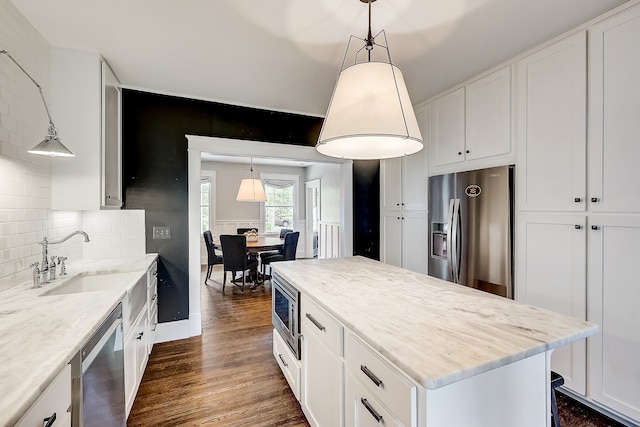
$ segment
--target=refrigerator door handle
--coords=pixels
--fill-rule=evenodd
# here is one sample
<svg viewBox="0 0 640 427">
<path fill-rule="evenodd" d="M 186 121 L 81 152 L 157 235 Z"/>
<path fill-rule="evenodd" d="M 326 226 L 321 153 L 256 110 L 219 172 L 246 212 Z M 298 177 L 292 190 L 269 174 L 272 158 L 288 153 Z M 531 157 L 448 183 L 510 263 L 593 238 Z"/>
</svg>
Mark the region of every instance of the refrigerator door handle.
<svg viewBox="0 0 640 427">
<path fill-rule="evenodd" d="M 459 245 L 460 231 L 460 199 L 453 199 L 453 209 L 451 222 L 452 226 L 452 245 L 450 250 L 451 254 L 452 267 L 453 273 L 453 279 L 455 283 L 459 283 L 460 277 L 460 249 Z"/>
<path fill-rule="evenodd" d="M 447 232 L 447 267 L 451 275 L 453 281 L 455 282 L 454 264 L 453 257 L 453 250 L 454 218 L 454 213 L 455 199 L 450 199 L 449 206 L 448 215 L 447 220 L 449 228 Z"/>
</svg>

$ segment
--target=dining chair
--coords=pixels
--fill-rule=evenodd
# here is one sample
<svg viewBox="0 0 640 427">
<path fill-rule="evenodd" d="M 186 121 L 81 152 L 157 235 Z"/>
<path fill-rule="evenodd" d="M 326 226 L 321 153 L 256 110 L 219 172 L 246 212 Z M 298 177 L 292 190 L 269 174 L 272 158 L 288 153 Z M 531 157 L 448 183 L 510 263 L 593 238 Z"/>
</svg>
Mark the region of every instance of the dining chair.
<svg viewBox="0 0 640 427">
<path fill-rule="evenodd" d="M 223 264 L 223 256 L 216 254 L 211 231 L 206 229 L 203 234 L 208 256 L 208 267 L 206 276 L 205 280 L 205 284 L 209 279 L 214 266 L 217 265 Z"/>
<path fill-rule="evenodd" d="M 265 253 L 260 256 L 262 271 L 262 275 L 264 276 L 266 272 L 266 266 L 270 266 L 272 262 L 295 260 L 300 231 L 285 233 L 283 248 L 275 253 Z"/>
<path fill-rule="evenodd" d="M 237 228 L 237 234 L 243 234 L 249 231 L 255 230 L 256 232 L 257 233 L 258 233 L 258 229 L 254 227 L 250 227 L 252 228 Z"/>
<path fill-rule="evenodd" d="M 223 263 L 224 267 L 222 293 L 224 292 L 226 283 L 227 271 L 232 271 L 232 278 L 235 277 L 236 272 L 242 272 L 242 285 L 241 289 L 243 292 L 246 280 L 245 271 L 257 270 L 257 259 L 253 259 L 248 256 L 246 248 L 246 236 L 240 234 L 238 235 L 221 235 L 220 239 L 223 255 Z M 236 284 L 232 279 L 232 283 Z"/>
</svg>

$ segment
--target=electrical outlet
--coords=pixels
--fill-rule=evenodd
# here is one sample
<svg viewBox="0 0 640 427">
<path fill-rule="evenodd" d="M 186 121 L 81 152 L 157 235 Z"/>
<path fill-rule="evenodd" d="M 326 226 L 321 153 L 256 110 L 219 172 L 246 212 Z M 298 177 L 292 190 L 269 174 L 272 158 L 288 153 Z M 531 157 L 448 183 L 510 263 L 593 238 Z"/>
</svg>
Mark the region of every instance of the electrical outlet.
<svg viewBox="0 0 640 427">
<path fill-rule="evenodd" d="M 170 239 L 171 237 L 170 231 L 170 227 L 167 227 L 153 226 L 153 239 Z"/>
</svg>

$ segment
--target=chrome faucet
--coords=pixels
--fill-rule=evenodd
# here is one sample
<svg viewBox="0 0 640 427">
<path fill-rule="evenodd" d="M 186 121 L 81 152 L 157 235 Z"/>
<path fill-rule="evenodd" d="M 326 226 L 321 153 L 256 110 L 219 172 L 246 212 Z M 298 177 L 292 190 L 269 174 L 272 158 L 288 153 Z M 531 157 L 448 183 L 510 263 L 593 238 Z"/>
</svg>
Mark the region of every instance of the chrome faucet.
<svg viewBox="0 0 640 427">
<path fill-rule="evenodd" d="M 48 262 L 48 245 L 59 244 L 64 242 L 76 234 L 80 234 L 84 236 L 84 242 L 89 242 L 90 241 L 89 237 L 87 233 L 83 231 L 75 231 L 60 239 L 53 240 L 49 241 L 45 236 L 42 241 L 37 243 L 42 244 L 42 264 L 40 269 L 42 284 L 44 284 L 51 280 L 55 279 L 55 272 L 53 272 L 53 277 L 49 280 L 47 280 L 47 274 L 49 271 L 50 265 Z M 55 270 L 56 266 L 52 259 L 51 267 Z"/>
</svg>

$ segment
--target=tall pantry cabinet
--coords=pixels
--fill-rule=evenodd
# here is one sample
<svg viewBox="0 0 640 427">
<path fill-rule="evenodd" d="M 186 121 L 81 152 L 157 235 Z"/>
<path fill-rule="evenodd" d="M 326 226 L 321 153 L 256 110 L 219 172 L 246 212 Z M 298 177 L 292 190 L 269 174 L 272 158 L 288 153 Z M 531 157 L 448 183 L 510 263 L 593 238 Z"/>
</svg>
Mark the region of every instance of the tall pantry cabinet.
<svg viewBox="0 0 640 427">
<path fill-rule="evenodd" d="M 381 261 L 387 263 L 422 273 L 427 273 L 427 235 L 428 231 L 427 220 L 427 182 L 428 178 L 427 145 L 425 140 L 425 147 L 417 153 L 400 158 L 385 159 L 381 161 Z M 428 132 L 426 128 L 427 112 L 426 105 L 415 109 L 416 116 L 424 140 Z"/>
<path fill-rule="evenodd" d="M 640 192 L 635 185 L 640 177 L 638 136 L 640 132 L 640 50 L 637 42 L 640 38 L 640 5 L 636 4 L 554 44 L 548 46 L 520 60 L 516 65 L 516 93 L 515 120 L 517 152 L 518 214 L 516 264 L 516 296 L 519 300 L 565 313 L 597 323 L 600 329 L 597 335 L 554 352 L 551 367 L 565 376 L 567 388 L 576 395 L 621 417 L 640 422 L 640 316 L 636 307 L 640 298 L 640 283 L 635 266 L 640 258 Z"/>
</svg>

